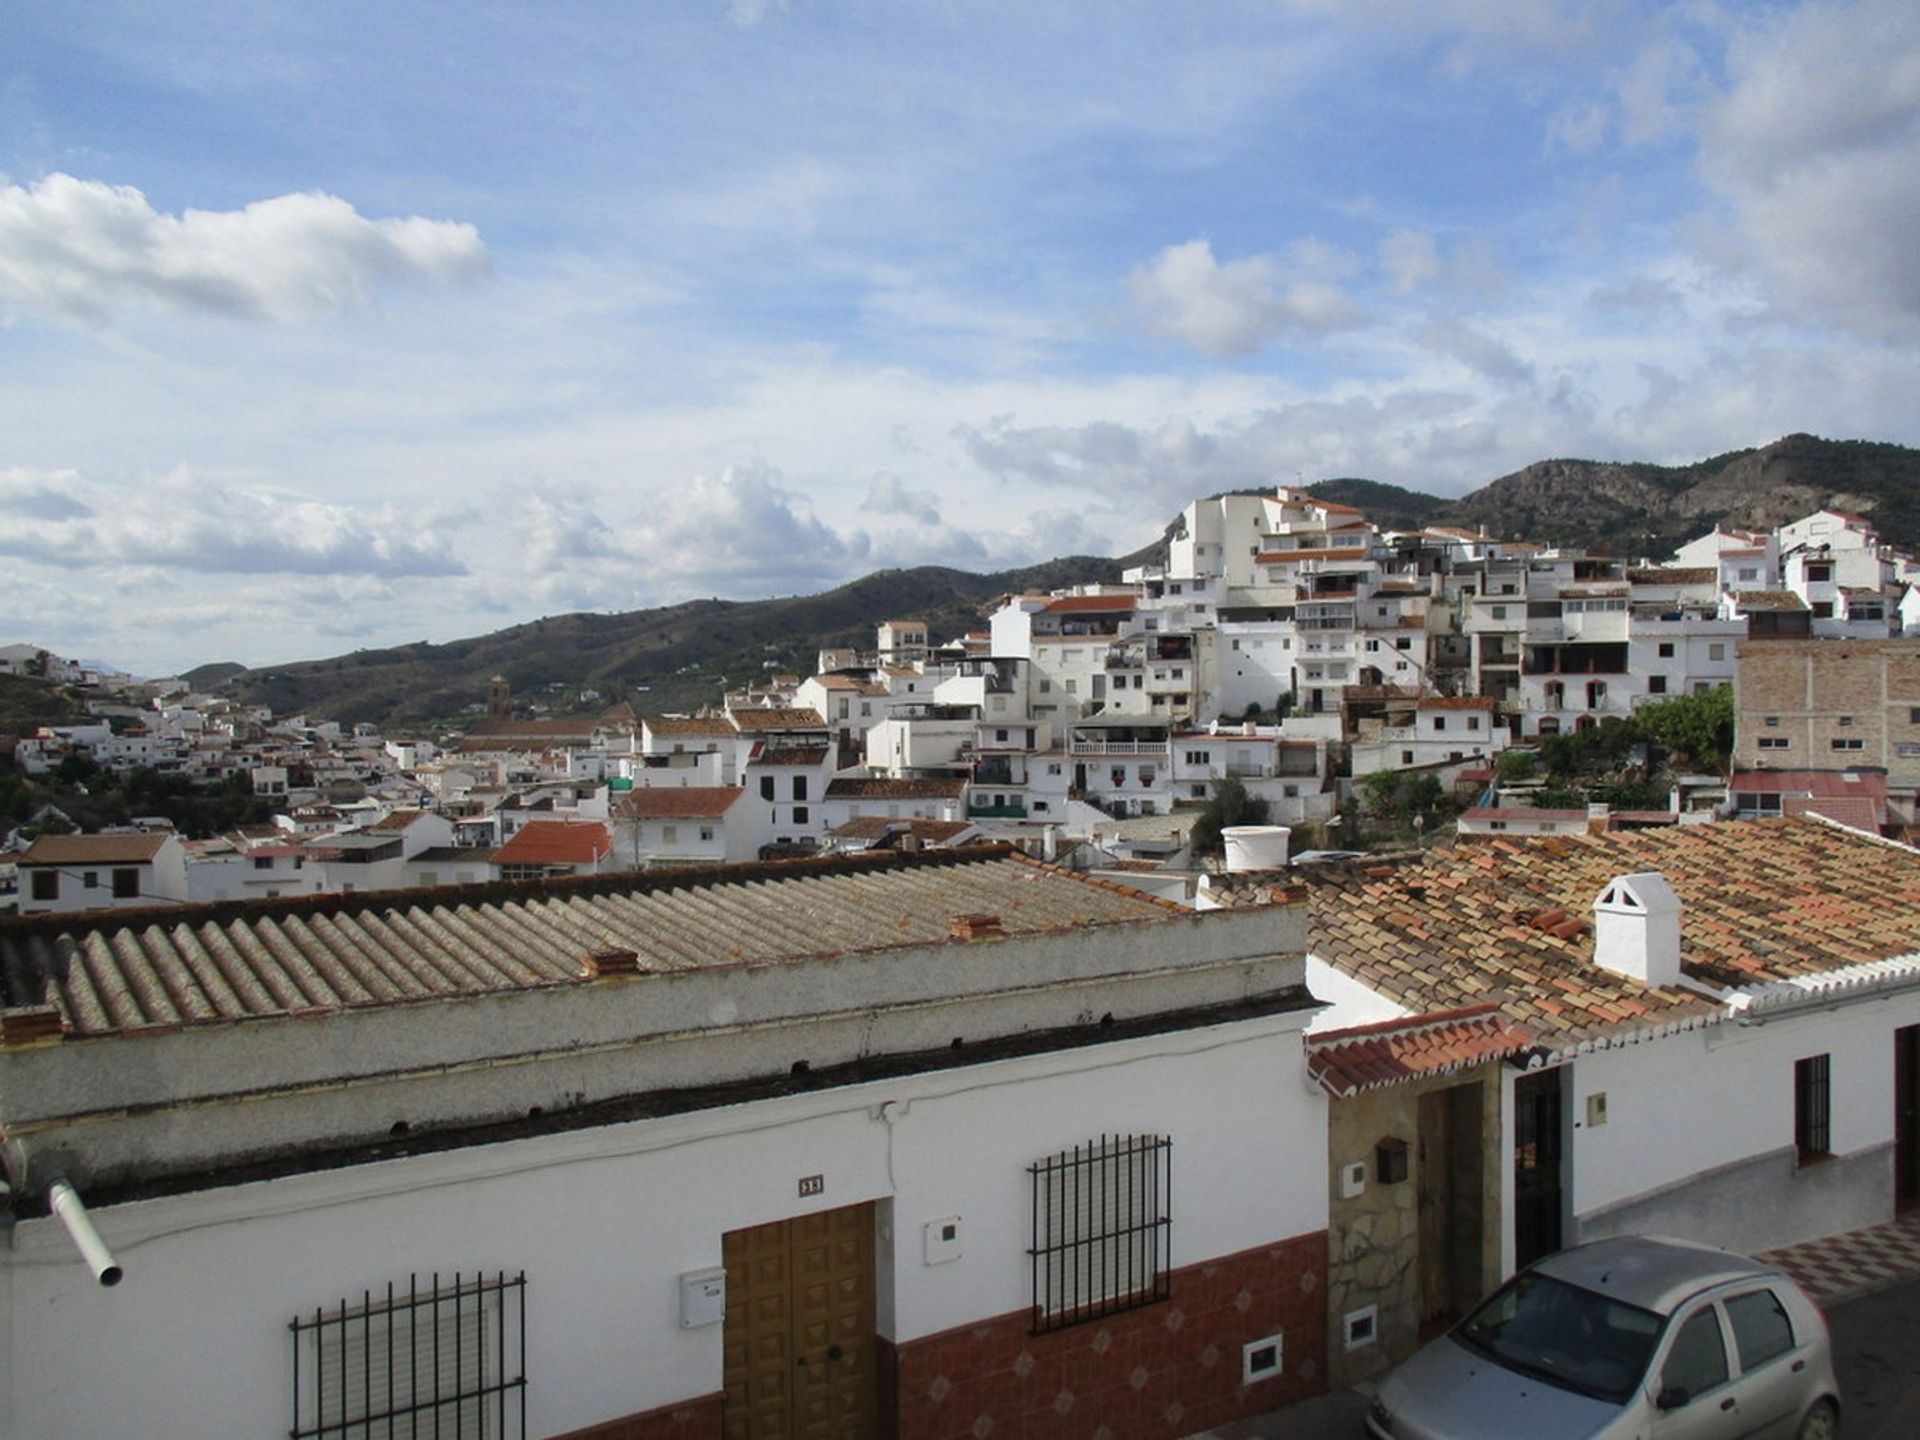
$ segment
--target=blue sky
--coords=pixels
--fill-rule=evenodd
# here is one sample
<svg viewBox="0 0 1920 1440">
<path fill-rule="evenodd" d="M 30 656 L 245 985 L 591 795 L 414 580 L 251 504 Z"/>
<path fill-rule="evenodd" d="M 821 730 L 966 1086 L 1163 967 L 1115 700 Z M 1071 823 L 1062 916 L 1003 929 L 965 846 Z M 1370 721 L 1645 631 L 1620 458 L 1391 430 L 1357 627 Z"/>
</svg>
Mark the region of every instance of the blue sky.
<svg viewBox="0 0 1920 1440">
<path fill-rule="evenodd" d="M 1546 456 L 1686 461 L 1797 431 L 1920 444 L 1920 7 L 1885 0 L 1789 5 L 1520 0 L 993 3 L 229 3 L 12 0 L 0 20 L 0 635 L 153 673 L 219 658 L 261 663 L 482 632 L 543 614 L 815 591 L 881 566 L 944 563 L 978 570 L 1141 545 L 1198 493 L 1351 474 L 1456 495 Z"/>
</svg>

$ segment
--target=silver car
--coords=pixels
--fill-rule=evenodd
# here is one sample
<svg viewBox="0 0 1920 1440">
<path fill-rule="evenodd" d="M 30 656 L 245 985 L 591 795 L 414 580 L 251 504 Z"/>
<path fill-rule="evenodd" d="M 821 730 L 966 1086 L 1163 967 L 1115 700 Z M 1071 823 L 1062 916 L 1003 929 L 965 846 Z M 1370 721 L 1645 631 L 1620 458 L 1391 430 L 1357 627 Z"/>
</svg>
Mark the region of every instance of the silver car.
<svg viewBox="0 0 1920 1440">
<path fill-rule="evenodd" d="M 1823 1314 L 1789 1277 L 1764 1264 L 1721 1250 L 1676 1240 L 1629 1237 L 1605 1240 L 1557 1253 L 1516 1276 L 1446 1335 L 1428 1345 L 1383 1381 L 1366 1419 L 1374 1440 L 1627 1440 L 1708 1440 L 1747 1436 L 1830 1440 L 1838 1432 L 1839 1402 Z"/>
</svg>

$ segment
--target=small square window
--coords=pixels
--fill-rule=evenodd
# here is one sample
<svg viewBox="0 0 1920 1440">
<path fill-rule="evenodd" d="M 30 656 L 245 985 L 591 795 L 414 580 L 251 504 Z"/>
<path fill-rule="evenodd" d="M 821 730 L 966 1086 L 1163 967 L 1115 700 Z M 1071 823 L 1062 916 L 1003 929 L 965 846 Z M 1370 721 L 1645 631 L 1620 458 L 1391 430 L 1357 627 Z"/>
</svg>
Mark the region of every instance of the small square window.
<svg viewBox="0 0 1920 1440">
<path fill-rule="evenodd" d="M 1673 658 L 1675 654 L 1675 646 L 1673 642 L 1659 642 L 1657 649 L 1658 658 Z"/>
<path fill-rule="evenodd" d="M 1843 728 L 1851 728 L 1854 724 L 1854 717 L 1850 715 L 1838 716 L 1838 725 Z"/>
</svg>

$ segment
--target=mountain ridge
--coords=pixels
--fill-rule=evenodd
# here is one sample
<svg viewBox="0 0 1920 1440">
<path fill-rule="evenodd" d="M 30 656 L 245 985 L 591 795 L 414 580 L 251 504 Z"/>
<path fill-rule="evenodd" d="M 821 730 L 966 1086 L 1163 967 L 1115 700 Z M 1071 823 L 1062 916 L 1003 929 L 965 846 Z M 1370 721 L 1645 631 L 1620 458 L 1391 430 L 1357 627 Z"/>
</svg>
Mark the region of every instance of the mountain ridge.
<svg viewBox="0 0 1920 1440">
<path fill-rule="evenodd" d="M 753 601 L 695 600 L 609 616 L 575 612 L 437 645 L 427 642 L 252 669 L 202 666 L 191 674 L 228 671 L 221 688 L 238 698 L 341 721 L 419 726 L 456 717 L 484 697 L 489 676 L 503 673 L 517 694 L 584 688 L 643 710 L 683 710 L 716 700 L 723 683 L 739 687 L 774 671 L 808 673 L 820 648 L 870 648 L 875 626 L 889 618 L 923 619 L 937 640 L 982 626 L 981 608 L 1001 594 L 1117 579 L 1124 568 L 1165 559 L 1165 539 L 1118 559 L 1077 555 L 985 575 L 934 566 L 878 571 L 821 594 Z M 1920 451 L 1888 442 L 1828 440 L 1796 432 L 1765 446 L 1727 452 L 1684 465 L 1557 458 L 1538 461 L 1454 500 L 1360 477 L 1330 478 L 1305 487 L 1319 498 L 1356 506 L 1385 529 L 1461 526 L 1501 538 L 1659 556 L 1718 524 L 1764 530 L 1829 506 L 1869 517 L 1888 543 L 1920 549 Z"/>
</svg>

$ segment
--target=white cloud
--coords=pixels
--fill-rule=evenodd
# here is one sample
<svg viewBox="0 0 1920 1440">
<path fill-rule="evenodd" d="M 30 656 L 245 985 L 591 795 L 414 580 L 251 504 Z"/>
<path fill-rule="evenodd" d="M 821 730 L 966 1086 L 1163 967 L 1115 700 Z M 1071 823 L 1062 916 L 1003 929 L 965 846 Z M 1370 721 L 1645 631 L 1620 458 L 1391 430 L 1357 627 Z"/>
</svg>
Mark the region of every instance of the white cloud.
<svg viewBox="0 0 1920 1440">
<path fill-rule="evenodd" d="M 1322 335 L 1361 323 L 1358 311 L 1334 284 L 1298 272 L 1291 274 L 1276 258 L 1262 254 L 1222 263 L 1215 258 L 1209 241 L 1203 238 L 1164 248 L 1150 264 L 1134 270 L 1128 280 L 1132 298 L 1151 329 L 1180 340 L 1203 353 L 1218 357 L 1249 355 L 1287 334 Z M 1314 252 L 1304 257 L 1310 265 L 1325 268 L 1324 256 Z"/>
<path fill-rule="evenodd" d="M 1920 247 L 1914 243 L 1916 217 L 1920 217 L 1920 11 L 1905 0 L 1862 0 L 1853 4 L 1817 4 L 1757 23 L 1736 36 L 1728 51 L 1729 88 L 1707 113 L 1700 160 L 1708 181 L 1729 203 L 1747 253 L 1774 282 L 1785 305 L 1881 338 L 1910 337 L 1920 329 Z"/>
<path fill-rule="evenodd" d="M 1441 274 L 1441 263 L 1437 246 L 1431 235 L 1411 230 L 1399 230 L 1385 237 L 1379 244 L 1379 263 L 1388 280 L 1389 288 L 1396 294 L 1407 294 Z"/>
<path fill-rule="evenodd" d="M 72 568 L 139 566 L 199 574 L 351 575 L 393 577 L 453 576 L 465 573 L 465 566 L 453 553 L 449 536 L 464 520 L 450 512 L 389 506 L 362 509 L 260 493 L 180 469 L 128 492 L 91 498 L 62 489 L 67 506 L 18 513 L 0 534 L 0 554 Z"/>
<path fill-rule="evenodd" d="M 653 569 L 652 589 L 674 598 L 698 594 L 755 596 L 776 593 L 801 593 L 839 582 L 871 549 L 870 537 L 858 530 L 843 536 L 818 519 L 799 493 L 786 487 L 778 471 L 759 461 L 727 467 L 714 476 L 699 476 L 670 495 L 662 495 L 626 539 Z"/>
<path fill-rule="evenodd" d="M 907 487 L 899 475 L 889 472 L 875 474 L 869 481 L 866 497 L 861 506 L 863 510 L 883 515 L 901 516 L 927 527 L 938 527 L 942 522 L 937 496 L 933 492 Z"/>
<path fill-rule="evenodd" d="M 472 225 L 416 217 L 370 220 L 341 198 L 319 193 L 288 194 L 224 212 L 187 209 L 179 217 L 157 212 L 139 190 L 55 173 L 30 186 L 0 185 L 0 304 L 72 320 L 101 322 L 128 308 L 155 308 L 291 322 L 366 302 L 376 284 L 397 280 L 459 281 L 484 271 L 488 255 Z"/>
</svg>

